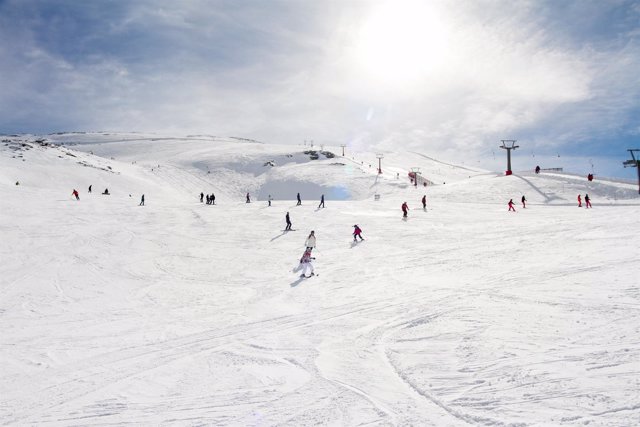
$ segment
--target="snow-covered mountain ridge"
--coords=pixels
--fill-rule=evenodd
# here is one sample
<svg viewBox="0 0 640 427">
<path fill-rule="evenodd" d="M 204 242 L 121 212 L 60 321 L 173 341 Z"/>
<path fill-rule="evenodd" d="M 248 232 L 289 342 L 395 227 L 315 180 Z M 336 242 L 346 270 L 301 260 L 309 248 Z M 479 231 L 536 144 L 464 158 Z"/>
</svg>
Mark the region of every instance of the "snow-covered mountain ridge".
<svg viewBox="0 0 640 427">
<path fill-rule="evenodd" d="M 443 163 L 428 153 L 384 152 L 383 175 L 376 174 L 376 154 L 324 147 L 336 157 L 311 160 L 310 147 L 276 145 L 202 135 L 180 138 L 133 134 L 67 134 L 46 136 L 5 136 L 0 144 L 0 320 L 3 326 L 0 361 L 0 423 L 7 425 L 429 425 L 591 425 L 624 426 L 640 424 L 638 361 L 640 357 L 640 245 L 634 237 L 640 211 L 637 186 L 563 174 L 518 171 L 512 176 Z M 314 265 L 319 276 L 303 280 L 294 271 L 310 229 L 318 236 Z M 414 188 L 406 175 L 414 167 L 436 185 Z M 594 209 L 577 208 L 576 196 L 590 194 Z M 216 193 L 216 206 L 199 203 L 199 192 Z M 361 226 L 365 242 L 352 243 L 353 224 Z M 290 212 L 294 231 L 284 232 L 284 213 Z M 410 205 L 409 218 L 403 221 L 399 207 L 404 200 Z M 517 213 L 507 212 L 507 200 L 514 198 Z M 318 208 L 318 194 L 326 195 L 326 208 Z M 266 193 L 275 196 L 271 208 L 262 199 Z M 529 200 L 525 210 L 519 204 L 522 194 Z M 296 206 L 295 193 L 301 192 L 302 206 Z M 70 194 L 75 187 L 80 193 L 78 202 Z M 426 193 L 427 211 L 418 202 Z M 254 202 L 244 203 L 248 191 Z"/>
<path fill-rule="evenodd" d="M 446 163 L 420 153 L 385 153 L 384 174 L 377 175 L 377 160 L 374 153 L 348 153 L 344 157 L 340 155 L 341 147 L 328 147 L 323 155 L 320 148 L 270 144 L 245 139 L 197 135 L 182 137 L 170 137 L 147 134 L 79 133 L 61 133 L 45 136 L 5 136 L 3 145 L 14 150 L 21 144 L 36 146 L 46 145 L 59 151 L 58 155 L 75 157 L 78 164 L 100 168 L 113 168 L 109 162 L 125 168 L 130 165 L 140 172 L 152 172 L 157 179 L 174 180 L 167 186 L 172 187 L 179 181 L 185 191 L 200 191 L 201 185 L 239 200 L 248 191 L 262 201 L 270 194 L 276 199 L 293 199 L 298 190 L 310 198 L 317 199 L 324 193 L 335 200 L 364 199 L 410 186 L 408 174 L 414 167 L 421 167 L 421 177 L 436 184 L 435 190 L 447 193 L 447 197 L 463 201 L 486 203 L 485 191 L 493 192 L 495 186 L 504 189 L 504 197 L 525 193 L 542 203 L 573 203 L 577 193 L 588 193 L 606 203 L 637 202 L 637 186 L 626 182 L 597 179 L 590 183 L 583 177 L 567 174 L 547 172 L 537 175 L 529 171 L 516 171 L 516 180 L 505 178 L 502 174 Z M 169 171 L 191 176 L 184 181 L 168 177 Z M 443 190 L 439 186 L 447 183 L 456 185 L 455 190 Z M 23 152 L 16 157 L 25 160 Z"/>
</svg>

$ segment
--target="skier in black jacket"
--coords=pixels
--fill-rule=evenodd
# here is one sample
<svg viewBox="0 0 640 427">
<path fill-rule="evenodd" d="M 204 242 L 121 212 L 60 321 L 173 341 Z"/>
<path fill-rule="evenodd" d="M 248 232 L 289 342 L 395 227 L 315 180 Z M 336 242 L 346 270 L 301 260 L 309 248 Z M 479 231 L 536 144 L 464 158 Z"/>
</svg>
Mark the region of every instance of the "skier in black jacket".
<svg viewBox="0 0 640 427">
<path fill-rule="evenodd" d="M 292 224 L 290 220 L 289 212 L 287 212 L 285 217 L 286 223 L 285 231 L 287 231 L 291 230 Z"/>
</svg>

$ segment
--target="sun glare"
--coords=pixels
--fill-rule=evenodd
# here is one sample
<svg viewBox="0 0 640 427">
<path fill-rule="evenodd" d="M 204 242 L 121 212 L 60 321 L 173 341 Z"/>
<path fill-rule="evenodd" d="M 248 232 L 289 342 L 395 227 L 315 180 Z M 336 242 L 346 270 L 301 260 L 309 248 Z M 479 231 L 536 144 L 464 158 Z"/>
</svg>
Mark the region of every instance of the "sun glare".
<svg viewBox="0 0 640 427">
<path fill-rule="evenodd" d="M 356 57 L 359 65 L 369 77 L 387 84 L 406 85 L 426 77 L 443 63 L 447 49 L 447 34 L 446 29 L 436 11 L 423 2 L 407 2 L 401 1 L 381 5 L 375 10 L 360 30 L 356 47 Z"/>
</svg>

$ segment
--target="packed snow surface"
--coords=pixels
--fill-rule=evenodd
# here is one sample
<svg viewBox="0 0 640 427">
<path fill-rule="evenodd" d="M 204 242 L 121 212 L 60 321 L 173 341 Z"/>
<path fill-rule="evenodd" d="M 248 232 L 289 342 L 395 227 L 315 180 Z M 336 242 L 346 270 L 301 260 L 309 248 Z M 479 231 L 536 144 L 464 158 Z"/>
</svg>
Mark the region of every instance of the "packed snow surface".
<svg viewBox="0 0 640 427">
<path fill-rule="evenodd" d="M 509 176 L 439 162 L 433 153 L 385 153 L 382 176 L 377 174 L 375 153 L 341 153 L 341 147 L 316 148 L 275 145 L 206 135 L 174 138 L 135 134 L 66 134 L 47 136 L 5 136 L 0 147 L 0 325 L 0 423 L 7 425 L 486 425 L 586 425 L 631 426 L 640 424 L 640 244 L 638 238 L 640 203 L 636 185 L 568 175 L 517 171 Z M 295 271 L 310 230 L 316 231 L 315 277 L 301 279 Z M 414 188 L 406 175 L 411 167 L 421 167 L 421 175 L 435 185 Z M 590 195 L 594 209 L 577 208 L 577 195 Z M 216 206 L 200 203 L 200 192 L 216 194 Z M 351 234 L 357 223 L 366 241 L 354 243 Z M 291 215 L 294 231 L 283 232 L 285 212 Z M 406 200 L 410 207 L 408 219 L 403 221 L 400 206 Z M 506 211 L 509 198 L 515 201 L 517 213 Z M 318 208 L 320 194 L 326 194 L 326 208 Z M 301 192 L 302 206 L 296 206 L 295 193 Z M 427 197 L 427 211 L 419 203 L 424 193 Z M 275 200 L 269 208 L 265 200 L 270 193 Z M 74 188 L 80 192 L 80 201 L 70 195 Z"/>
</svg>

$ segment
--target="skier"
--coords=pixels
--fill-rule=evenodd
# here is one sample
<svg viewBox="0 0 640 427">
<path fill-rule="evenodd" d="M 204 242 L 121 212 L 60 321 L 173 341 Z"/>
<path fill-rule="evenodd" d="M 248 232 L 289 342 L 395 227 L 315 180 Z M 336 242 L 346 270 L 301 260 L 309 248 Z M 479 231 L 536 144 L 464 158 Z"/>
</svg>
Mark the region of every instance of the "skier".
<svg viewBox="0 0 640 427">
<path fill-rule="evenodd" d="M 285 217 L 286 223 L 285 231 L 287 231 L 291 230 L 292 223 L 291 223 L 290 219 L 289 212 L 287 212 Z"/>
<path fill-rule="evenodd" d="M 362 242 L 364 240 L 362 236 L 361 235 L 362 231 L 357 224 L 353 226 L 354 228 L 353 234 L 354 238 L 354 242 L 355 242 L 358 240 L 355 238 L 359 237 Z"/>
<path fill-rule="evenodd" d="M 145 204 L 145 198 L 144 194 L 142 194 L 141 199 L 139 206 L 144 206 Z"/>
<path fill-rule="evenodd" d="M 73 189 L 72 195 L 77 199 L 75 200 L 79 200 L 79 194 L 77 190 L 75 189 Z"/>
<path fill-rule="evenodd" d="M 536 174 L 539 174 L 541 169 L 540 170 L 540 166 L 536 166 L 535 171 Z"/>
<path fill-rule="evenodd" d="M 210 197 L 211 203 L 213 205 L 215 205 L 215 195 L 213 192 Z"/>
<path fill-rule="evenodd" d="M 514 207 L 514 203 L 512 199 L 510 199 L 510 201 L 508 203 L 509 209 L 507 210 L 512 211 L 516 212 L 516 211 Z"/>
<path fill-rule="evenodd" d="M 585 207 L 588 208 L 592 207 L 589 196 L 588 194 L 585 194 Z"/>
<path fill-rule="evenodd" d="M 301 198 L 300 193 L 297 193 L 297 205 L 301 205 Z"/>
<path fill-rule="evenodd" d="M 523 195 L 521 199 L 521 201 L 524 209 L 525 207 L 526 209 L 526 199 L 524 195 Z"/>
<path fill-rule="evenodd" d="M 318 207 L 318 210 L 321 206 L 322 208 L 326 207 L 324 205 L 324 194 L 322 194 L 321 197 L 320 203 Z"/>
<path fill-rule="evenodd" d="M 409 209 L 406 200 L 402 205 L 401 210 L 402 208 L 403 214 L 403 218 L 407 218 Z"/>
<path fill-rule="evenodd" d="M 251 202 L 250 199 L 250 195 L 248 192 L 246 195 L 246 203 L 250 203 Z"/>
<path fill-rule="evenodd" d="M 204 198 L 204 194 L 205 193 L 201 192 L 200 197 L 200 202 L 202 203 Z"/>
<path fill-rule="evenodd" d="M 302 274 L 299 276 L 302 278 L 310 277 L 315 275 L 314 270 L 312 263 L 312 262 L 315 258 L 311 257 L 311 252 L 308 248 L 304 253 L 300 261 L 300 266 L 303 270 Z M 306 272 L 308 268 L 312 271 L 311 272 L 310 276 L 306 276 Z"/>
<path fill-rule="evenodd" d="M 88 188 L 88 193 L 91 193 L 92 191 L 92 186 L 91 184 Z"/>
<path fill-rule="evenodd" d="M 316 246 L 316 239 L 313 229 L 305 242 L 306 249 L 311 252 Z"/>
<path fill-rule="evenodd" d="M 268 205 L 270 208 L 272 200 L 272 197 L 269 193 L 268 198 Z"/>
<path fill-rule="evenodd" d="M 423 207 L 423 210 L 427 211 L 426 210 L 426 195 L 423 195 L 423 198 L 421 199 Z"/>
<path fill-rule="evenodd" d="M 110 194 L 108 188 L 105 188 L 104 192 L 101 194 L 105 195 L 109 195 Z"/>
<path fill-rule="evenodd" d="M 206 198 L 206 203 L 207 205 L 210 204 L 210 197 L 207 193 Z"/>
<path fill-rule="evenodd" d="M 580 193 L 577 198 L 578 203 L 578 207 L 582 207 L 582 199 Z"/>
</svg>

